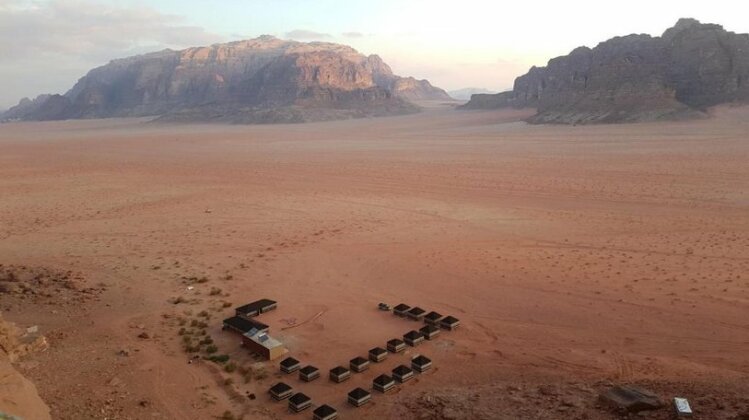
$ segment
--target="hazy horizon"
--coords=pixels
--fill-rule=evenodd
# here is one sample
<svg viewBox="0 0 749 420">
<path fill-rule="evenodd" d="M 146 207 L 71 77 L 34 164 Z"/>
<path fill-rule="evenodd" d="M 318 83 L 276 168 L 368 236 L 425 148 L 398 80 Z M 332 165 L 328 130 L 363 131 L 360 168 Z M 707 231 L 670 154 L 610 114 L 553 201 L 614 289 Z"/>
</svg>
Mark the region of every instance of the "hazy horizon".
<svg viewBox="0 0 749 420">
<path fill-rule="evenodd" d="M 614 36 L 641 33 L 657 36 L 682 17 L 692 17 L 704 22 L 722 24 L 727 30 L 743 33 L 749 32 L 749 22 L 742 18 L 749 7 L 726 1 L 708 3 L 692 1 L 654 3 L 636 0 L 612 16 L 611 8 L 602 8 L 598 2 L 580 1 L 563 3 L 543 1 L 528 5 L 514 5 L 512 16 L 492 1 L 465 0 L 459 8 L 446 4 L 414 0 L 404 2 L 382 1 L 374 8 L 370 2 L 351 1 L 342 6 L 331 0 L 318 1 L 313 4 L 297 0 L 273 2 L 223 0 L 207 3 L 196 0 L 181 1 L 99 0 L 50 1 L 0 0 L 0 50 L 4 56 L 0 69 L 0 110 L 14 105 L 23 97 L 33 97 L 43 93 L 64 93 L 89 70 L 117 58 L 169 48 L 177 49 L 252 38 L 265 34 L 301 41 L 325 41 L 350 45 L 365 54 L 378 54 L 391 66 L 396 74 L 430 80 L 434 85 L 449 91 L 471 87 L 500 91 L 511 88 L 513 80 L 533 65 L 542 66 L 550 59 L 583 45 L 591 47 Z"/>
</svg>

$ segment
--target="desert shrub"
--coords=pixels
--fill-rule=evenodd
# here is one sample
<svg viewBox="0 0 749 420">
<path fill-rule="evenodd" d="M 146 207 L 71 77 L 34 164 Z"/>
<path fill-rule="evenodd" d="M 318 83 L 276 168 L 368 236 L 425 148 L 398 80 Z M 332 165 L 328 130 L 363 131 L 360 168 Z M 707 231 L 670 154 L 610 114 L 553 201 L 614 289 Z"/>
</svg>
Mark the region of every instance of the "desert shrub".
<svg viewBox="0 0 749 420">
<path fill-rule="evenodd" d="M 202 317 L 207 319 L 210 318 L 210 314 L 205 310 L 201 311 L 197 314 L 198 317 Z"/>
<path fill-rule="evenodd" d="M 212 361 L 216 363 L 226 363 L 231 358 L 227 355 L 223 354 L 221 355 L 215 355 L 208 357 L 208 360 Z"/>
<path fill-rule="evenodd" d="M 244 380 L 244 383 L 248 383 L 251 381 L 253 373 L 251 369 L 245 368 L 240 368 L 240 373 Z"/>
<path fill-rule="evenodd" d="M 267 378 L 268 374 L 268 372 L 263 368 L 261 368 L 254 372 L 254 378 L 257 380 L 261 380 Z"/>
<path fill-rule="evenodd" d="M 197 319 L 193 319 L 192 321 L 191 319 L 190 326 L 192 327 L 204 329 L 207 328 L 208 324 L 203 321 L 201 321 Z"/>
<path fill-rule="evenodd" d="M 206 283 L 210 280 L 206 277 L 202 277 L 198 279 L 197 278 L 197 283 Z"/>
<path fill-rule="evenodd" d="M 212 296 L 220 295 L 222 291 L 222 289 L 217 287 L 212 287 L 210 290 L 209 295 Z"/>
<path fill-rule="evenodd" d="M 233 362 L 229 362 L 224 366 L 224 370 L 229 373 L 231 373 L 235 371 L 237 367 L 235 363 Z"/>
<path fill-rule="evenodd" d="M 213 341 L 211 337 L 204 337 L 199 343 L 199 344 L 204 345 L 209 345 L 213 344 Z"/>
<path fill-rule="evenodd" d="M 187 301 L 184 297 L 180 296 L 176 296 L 178 297 L 173 297 L 168 300 L 169 302 L 175 305 L 187 302 Z"/>
<path fill-rule="evenodd" d="M 231 411 L 227 410 L 221 415 L 220 419 L 223 420 L 236 420 L 236 418 Z"/>
<path fill-rule="evenodd" d="M 183 347 L 185 352 L 190 353 L 195 353 L 200 352 L 201 348 L 200 344 L 193 343 L 189 337 L 185 336 L 183 336 Z"/>
</svg>

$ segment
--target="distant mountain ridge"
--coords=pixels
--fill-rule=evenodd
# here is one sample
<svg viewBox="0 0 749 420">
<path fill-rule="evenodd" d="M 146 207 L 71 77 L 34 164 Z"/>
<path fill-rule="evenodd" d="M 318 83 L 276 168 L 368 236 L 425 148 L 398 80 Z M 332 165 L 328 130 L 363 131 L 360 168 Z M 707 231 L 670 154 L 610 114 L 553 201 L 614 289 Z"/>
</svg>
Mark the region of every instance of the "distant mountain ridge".
<svg viewBox="0 0 749 420">
<path fill-rule="evenodd" d="M 506 107 L 537 107 L 538 113 L 529 120 L 535 123 L 560 123 L 567 124 L 645 121 L 699 117 L 709 107 L 720 104 L 749 101 L 749 35 L 729 32 L 719 25 L 702 23 L 693 19 L 681 19 L 661 36 L 635 35 L 613 38 L 591 49 L 586 47 L 577 48 L 568 55 L 551 59 L 546 67 L 533 67 L 527 74 L 516 78 L 513 90 L 493 95 L 474 95 L 463 109 L 492 109 Z"/>
<path fill-rule="evenodd" d="M 450 99 L 446 92 L 431 85 L 428 81 L 397 76 L 377 55 L 365 56 L 348 46 L 321 42 L 305 43 L 281 40 L 271 36 L 262 36 L 255 39 L 175 51 L 168 50 L 116 60 L 92 70 L 63 95 L 42 95 L 33 100 L 25 99 L 2 115 L 3 119 L 40 120 L 122 117 L 159 116 L 165 120 L 188 121 L 223 121 L 241 123 L 290 122 L 398 114 L 414 112 L 419 108 L 408 101 L 435 99 Z"/>
<path fill-rule="evenodd" d="M 477 94 L 496 94 L 496 91 L 492 91 L 488 89 L 482 88 L 464 88 L 460 89 L 448 91 L 449 96 L 457 100 L 470 100 L 471 96 Z"/>
</svg>

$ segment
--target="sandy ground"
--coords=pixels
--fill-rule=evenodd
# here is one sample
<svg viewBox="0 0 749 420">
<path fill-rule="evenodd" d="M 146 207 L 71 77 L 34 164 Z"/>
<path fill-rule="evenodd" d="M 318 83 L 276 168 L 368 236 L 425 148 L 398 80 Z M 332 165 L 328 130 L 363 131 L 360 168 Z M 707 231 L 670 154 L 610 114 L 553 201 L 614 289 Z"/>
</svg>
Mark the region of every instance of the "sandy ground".
<svg viewBox="0 0 749 420">
<path fill-rule="evenodd" d="M 270 402 L 265 391 L 279 379 L 340 411 L 343 418 L 610 418 L 615 415 L 595 404 L 596 393 L 612 383 L 642 384 L 666 397 L 688 396 L 702 418 L 737 418 L 748 410 L 749 368 L 749 108 L 725 108 L 712 119 L 689 122 L 586 127 L 530 126 L 520 121 L 527 111 L 459 112 L 435 109 L 415 116 L 288 126 L 163 126 L 132 119 L 0 125 L 0 263 L 76 271 L 101 293 L 83 303 L 62 297 L 0 297 L 4 317 L 24 327 L 38 324 L 52 348 L 22 361 L 19 370 L 33 380 L 56 419 L 210 419 L 228 410 L 238 418 L 291 418 L 283 404 Z M 261 317 L 295 357 L 322 369 L 323 379 L 304 385 L 295 377 L 280 378 L 275 364 L 263 365 L 238 346 L 238 336 L 220 330 L 221 319 L 233 311 L 221 303 L 236 305 L 264 297 L 279 300 L 278 310 Z M 461 318 L 462 327 L 338 385 L 328 382 L 326 371 L 419 325 L 376 310 L 377 302 L 412 304 Z M 346 392 L 405 362 L 416 352 L 434 359 L 434 369 L 359 410 L 345 406 Z M 253 371 L 247 383 L 239 372 L 228 373 L 209 361 L 189 364 L 178 330 L 207 310 L 207 332 L 232 362 Z M 180 296 L 188 302 L 169 303 Z"/>
</svg>

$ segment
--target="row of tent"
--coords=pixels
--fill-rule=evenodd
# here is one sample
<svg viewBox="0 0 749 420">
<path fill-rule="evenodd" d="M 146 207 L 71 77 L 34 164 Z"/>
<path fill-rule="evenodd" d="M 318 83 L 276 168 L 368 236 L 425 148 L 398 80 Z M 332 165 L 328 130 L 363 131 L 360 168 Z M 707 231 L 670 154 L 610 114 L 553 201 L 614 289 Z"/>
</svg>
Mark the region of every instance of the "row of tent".
<svg viewBox="0 0 749 420">
<path fill-rule="evenodd" d="M 386 342 L 386 348 L 378 347 L 372 348 L 368 353 L 368 358 L 358 356 L 350 360 L 348 368 L 340 365 L 329 370 L 329 378 L 332 382 L 339 383 L 351 378 L 352 372 L 360 373 L 367 370 L 371 362 L 378 363 L 386 360 L 388 353 L 399 353 L 404 351 L 407 345 L 414 347 L 426 340 L 434 340 L 439 334 L 441 329 L 453 330 L 459 326 L 460 322 L 457 318 L 450 316 L 445 317 L 434 311 L 428 313 L 419 307 L 411 307 L 402 303 L 393 308 L 393 313 L 397 316 L 404 317 L 417 321 L 423 321 L 426 325 L 418 330 L 412 330 L 403 335 L 403 339 L 394 338 Z M 418 355 L 411 359 L 410 367 L 402 364 L 394 368 L 390 375 L 381 374 L 372 381 L 372 389 L 382 393 L 392 390 L 397 384 L 406 382 L 414 377 L 416 373 L 424 373 L 432 367 L 432 360 L 423 355 Z M 279 382 L 269 389 L 270 396 L 278 401 L 288 399 L 289 409 L 294 412 L 300 412 L 312 407 L 312 399 L 301 392 L 295 392 L 291 386 L 283 382 Z M 320 378 L 320 370 L 312 365 L 302 366 L 300 361 L 292 357 L 288 357 L 279 363 L 281 372 L 288 374 L 298 372 L 300 381 L 309 382 Z M 360 407 L 372 400 L 372 393 L 358 386 L 347 394 L 347 402 L 353 406 Z M 313 412 L 313 420 L 333 420 L 339 416 L 336 409 L 326 404 L 316 408 Z M 384 304 L 379 304 L 382 310 Z"/>
<path fill-rule="evenodd" d="M 372 388 L 377 391 L 385 393 L 393 389 L 397 383 L 403 383 L 415 377 L 415 372 L 423 373 L 432 368 L 432 360 L 422 354 L 411 359 L 411 367 L 402 364 L 393 369 L 390 375 L 382 374 L 373 379 Z M 280 401 L 288 399 L 288 406 L 290 410 L 297 413 L 312 407 L 312 398 L 301 392 L 295 392 L 291 386 L 283 382 L 279 382 L 269 389 L 269 393 L 273 399 Z M 281 362 L 281 372 L 290 373 L 298 370 L 302 381 L 309 381 L 314 379 L 308 379 L 312 373 L 314 378 L 320 377 L 318 369 L 308 365 L 301 369 L 297 360 L 292 358 L 288 358 Z M 371 401 L 372 393 L 358 386 L 347 394 L 347 402 L 355 407 L 360 407 Z M 313 420 L 331 420 L 336 419 L 338 415 L 337 410 L 326 404 L 316 408 L 313 412 Z M 341 376 L 347 372 L 346 378 L 350 377 L 350 371 L 340 366 L 330 370 L 330 379 L 335 382 L 342 382 Z"/>
</svg>

